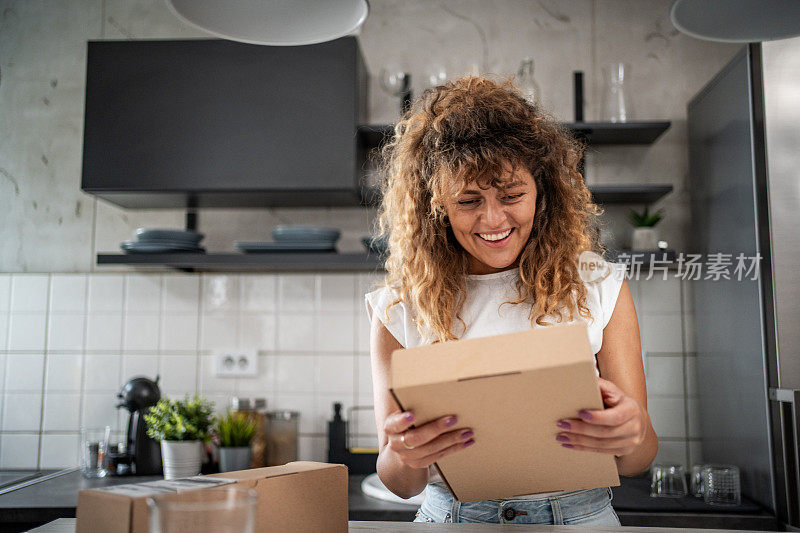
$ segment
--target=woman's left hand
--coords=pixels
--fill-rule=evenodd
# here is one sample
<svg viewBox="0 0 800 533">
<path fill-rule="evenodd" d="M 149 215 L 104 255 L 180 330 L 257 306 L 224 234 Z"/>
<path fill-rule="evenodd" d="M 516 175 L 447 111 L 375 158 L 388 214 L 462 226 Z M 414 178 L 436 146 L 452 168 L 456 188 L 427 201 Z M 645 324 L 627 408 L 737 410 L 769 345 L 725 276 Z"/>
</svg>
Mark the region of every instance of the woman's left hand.
<svg viewBox="0 0 800 533">
<path fill-rule="evenodd" d="M 647 428 L 649 424 L 648 415 L 638 402 L 626 394 L 612 382 L 598 377 L 602 399 L 607 408 L 603 410 L 582 410 L 577 415 L 581 418 L 560 420 L 557 424 L 561 431 L 555 438 L 565 447 L 586 451 L 613 454 L 618 457 L 632 453 L 636 448 L 644 442 Z"/>
</svg>

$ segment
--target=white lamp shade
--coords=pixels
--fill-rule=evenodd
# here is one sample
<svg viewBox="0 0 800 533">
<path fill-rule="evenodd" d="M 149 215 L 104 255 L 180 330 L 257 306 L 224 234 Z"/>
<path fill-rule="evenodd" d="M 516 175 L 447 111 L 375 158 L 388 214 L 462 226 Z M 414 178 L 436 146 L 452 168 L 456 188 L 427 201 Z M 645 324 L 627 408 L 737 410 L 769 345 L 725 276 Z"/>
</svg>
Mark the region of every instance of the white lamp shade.
<svg viewBox="0 0 800 533">
<path fill-rule="evenodd" d="M 724 42 L 752 42 L 767 41 L 788 38 L 800 35 L 800 0 L 676 0 L 671 7 L 670 16 L 673 25 L 683 33 L 699 39 Z"/>
<path fill-rule="evenodd" d="M 367 18 L 369 7 L 366 0 L 166 0 L 167 5 L 183 21 L 217 37 L 252 44 L 283 46 L 305 45 L 329 41 L 355 32 Z"/>
</svg>

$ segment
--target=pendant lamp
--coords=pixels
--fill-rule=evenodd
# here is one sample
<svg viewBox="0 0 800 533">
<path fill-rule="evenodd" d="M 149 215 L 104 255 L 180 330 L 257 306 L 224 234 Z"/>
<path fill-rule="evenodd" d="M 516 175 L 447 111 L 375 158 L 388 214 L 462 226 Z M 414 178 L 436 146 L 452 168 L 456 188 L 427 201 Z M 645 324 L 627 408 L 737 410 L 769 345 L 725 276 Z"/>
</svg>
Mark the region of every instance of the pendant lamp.
<svg viewBox="0 0 800 533">
<path fill-rule="evenodd" d="M 673 24 L 679 31 L 699 39 L 724 42 L 754 42 L 775 40 L 793 37 L 800 35 L 800 0 L 676 0 L 671 6 L 670 17 Z"/>
<path fill-rule="evenodd" d="M 332 40 L 356 32 L 367 17 L 370 8 L 366 0 L 165 0 L 168 6 L 178 18 L 187 23 L 220 38 L 253 44 L 280 46 L 292 46 L 319 43 Z"/>
</svg>

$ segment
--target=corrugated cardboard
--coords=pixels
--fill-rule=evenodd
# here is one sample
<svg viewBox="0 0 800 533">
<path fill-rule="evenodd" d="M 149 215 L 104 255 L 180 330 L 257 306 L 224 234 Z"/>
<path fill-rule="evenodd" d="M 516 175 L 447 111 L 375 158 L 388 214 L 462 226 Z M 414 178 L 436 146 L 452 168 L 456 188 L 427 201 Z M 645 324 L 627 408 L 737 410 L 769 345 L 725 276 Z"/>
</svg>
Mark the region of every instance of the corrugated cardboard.
<svg viewBox="0 0 800 533">
<path fill-rule="evenodd" d="M 344 533 L 348 532 L 348 472 L 344 465 L 309 462 L 293 462 L 282 466 L 260 468 L 191 478 L 183 482 L 184 488 L 179 483 L 163 481 L 94 489 L 80 490 L 78 500 L 76 533 L 149 533 L 149 510 L 146 502 L 147 498 L 161 492 L 178 493 L 192 485 L 188 490 L 204 490 L 196 487 L 202 481 L 206 487 L 213 478 L 222 484 L 254 489 L 258 496 L 256 531 L 314 533 L 322 531 Z"/>
<path fill-rule="evenodd" d="M 475 433 L 476 444 L 440 460 L 436 466 L 455 498 L 463 502 L 512 497 L 540 492 L 585 489 L 620 485 L 614 455 L 563 448 L 555 438 L 560 431 L 556 424 L 562 418 L 576 418 L 580 409 L 604 409 L 596 377 L 586 324 L 580 323 L 550 326 L 517 333 L 440 343 L 395 351 L 392 356 L 391 375 L 391 392 L 402 409 L 414 412 L 419 425 L 449 414 L 458 415 L 458 427 L 470 427 Z"/>
</svg>

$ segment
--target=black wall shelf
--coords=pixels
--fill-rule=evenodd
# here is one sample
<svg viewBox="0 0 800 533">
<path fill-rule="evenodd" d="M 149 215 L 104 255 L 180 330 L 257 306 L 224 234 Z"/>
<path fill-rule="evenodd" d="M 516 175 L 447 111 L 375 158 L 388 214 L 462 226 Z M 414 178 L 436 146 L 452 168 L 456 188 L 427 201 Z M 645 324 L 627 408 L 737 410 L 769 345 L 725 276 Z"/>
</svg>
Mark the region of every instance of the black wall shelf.
<svg viewBox="0 0 800 533">
<path fill-rule="evenodd" d="M 596 202 L 602 204 L 649 204 L 657 201 L 673 190 L 673 185 L 589 185 L 588 188 Z"/>
<path fill-rule="evenodd" d="M 277 253 L 255 254 L 233 253 L 152 253 L 146 254 L 102 253 L 97 255 L 97 265 L 123 265 L 139 267 L 166 267 L 194 271 L 236 271 L 283 272 L 370 272 L 382 269 L 382 263 L 378 257 L 373 254 L 361 253 Z"/>
<path fill-rule="evenodd" d="M 574 122 L 561 124 L 573 132 L 577 137 L 585 139 L 589 145 L 614 145 L 653 144 L 671 125 L 671 121 L 641 121 L 639 122 L 613 123 L 609 122 Z M 386 139 L 390 138 L 394 131 L 394 125 L 360 125 L 358 129 L 358 134 L 366 145 L 372 147 L 378 147 Z"/>
<path fill-rule="evenodd" d="M 383 261 L 374 254 L 360 253 L 282 253 L 260 254 L 225 253 L 174 253 L 140 254 L 106 253 L 97 255 L 97 265 L 121 265 L 145 268 L 170 268 L 186 271 L 240 271 L 263 272 L 378 272 L 383 270 Z M 644 268 L 648 268 L 653 258 L 671 263 L 675 262 L 675 252 L 671 250 L 643 251 L 617 250 L 607 250 L 606 257 L 613 261 L 630 263 L 632 257 Z"/>
</svg>

